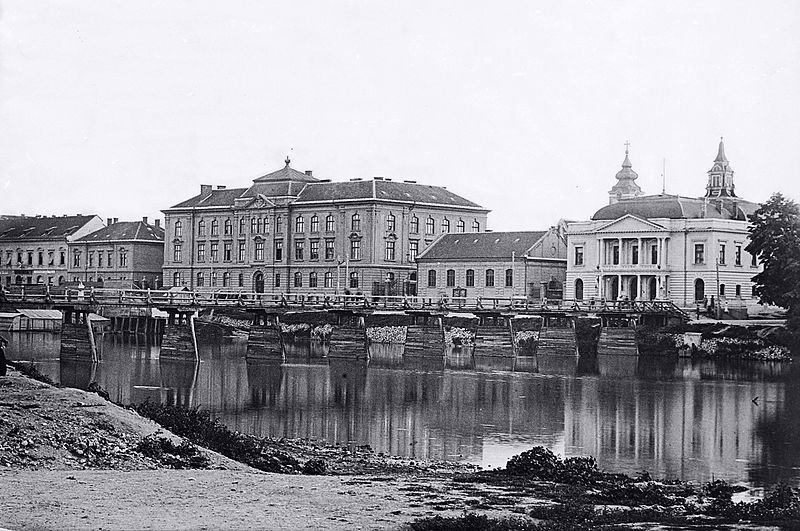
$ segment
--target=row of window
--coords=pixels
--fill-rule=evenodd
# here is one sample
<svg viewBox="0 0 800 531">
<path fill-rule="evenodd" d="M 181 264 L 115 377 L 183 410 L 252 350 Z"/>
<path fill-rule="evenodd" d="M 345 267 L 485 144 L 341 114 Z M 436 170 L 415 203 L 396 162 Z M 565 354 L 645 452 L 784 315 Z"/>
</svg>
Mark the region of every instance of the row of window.
<svg viewBox="0 0 800 531">
<path fill-rule="evenodd" d="M 114 251 L 99 251 L 97 252 L 91 251 L 87 253 L 87 268 L 91 268 L 95 267 L 99 268 L 106 267 L 110 268 L 114 267 L 113 261 L 114 259 Z M 127 267 L 128 263 L 128 251 L 124 249 L 120 249 L 118 255 L 118 267 Z M 72 265 L 74 267 L 81 267 L 81 258 L 82 252 L 74 249 Z M 104 256 L 108 258 L 104 262 Z"/>
<path fill-rule="evenodd" d="M 250 218 L 250 234 L 261 234 L 269 232 L 269 218 L 254 218 Z M 425 221 L 425 235 L 432 235 L 436 234 L 436 222 L 434 218 L 429 216 Z M 350 220 L 350 231 L 361 231 L 361 218 L 359 213 L 353 213 Z M 305 233 L 305 217 L 299 214 L 295 219 L 294 233 Z M 389 213 L 386 218 L 386 230 L 392 232 L 396 231 L 396 215 Z M 335 229 L 335 219 L 332 213 L 325 217 L 325 231 L 332 233 Z M 219 221 L 215 219 L 210 222 L 210 236 L 220 236 L 220 226 Z M 320 219 L 315 213 L 310 219 L 310 232 L 319 232 Z M 410 233 L 419 233 L 419 218 L 415 215 L 410 218 Z M 174 223 L 174 236 L 180 239 L 183 235 L 183 223 L 179 220 Z M 232 236 L 232 223 L 229 218 L 223 221 L 223 235 Z M 206 223 L 204 219 L 197 222 L 197 236 L 206 236 Z M 451 233 L 451 222 L 446 218 L 441 221 L 441 233 Z M 245 218 L 239 218 L 239 235 L 246 234 L 246 228 L 247 222 Z M 456 232 L 462 233 L 466 232 L 466 224 L 463 219 L 459 219 L 456 225 Z M 277 233 L 283 232 L 282 217 L 278 215 L 275 219 Z M 480 232 L 480 224 L 478 220 L 472 220 L 472 232 Z"/>
<path fill-rule="evenodd" d="M 30 285 L 34 284 L 34 276 L 28 276 L 24 277 L 20 275 L 18 275 L 13 278 L 15 284 L 20 285 L 25 284 Z M 40 275 L 35 278 L 35 284 L 45 284 L 45 278 Z M 10 286 L 12 283 L 12 276 L 5 276 L 5 284 Z M 54 285 L 54 276 L 47 276 L 47 284 Z M 58 285 L 63 284 L 65 280 L 64 276 L 58 276 Z"/>
<path fill-rule="evenodd" d="M 705 244 L 701 243 L 696 243 L 694 246 L 694 265 L 700 265 L 705 264 Z M 719 243 L 719 248 L 717 262 L 720 265 L 726 265 L 727 255 L 725 243 Z M 734 250 L 734 265 L 738 266 L 742 266 L 742 245 L 736 244 Z M 751 267 L 757 267 L 757 255 L 751 255 Z"/>
<path fill-rule="evenodd" d="M 694 265 L 700 265 L 705 264 L 705 243 L 696 243 L 694 246 Z M 579 266 L 584 265 L 584 246 L 574 246 L 574 265 Z M 620 265 L 620 249 L 618 244 L 611 247 L 610 265 Z M 719 248 L 718 261 L 719 265 L 726 265 L 727 261 L 727 247 L 725 243 L 720 243 Z M 737 267 L 742 265 L 742 245 L 736 244 L 734 250 L 734 263 Z M 631 247 L 631 264 L 635 265 L 639 265 L 639 251 L 638 246 Z M 652 245 L 651 250 L 650 264 L 654 264 L 658 263 L 658 248 Z M 755 255 L 751 255 L 751 266 L 757 266 L 757 259 Z"/>
<path fill-rule="evenodd" d="M 327 238 L 324 242 L 324 249 L 320 249 L 320 240 L 309 240 L 309 260 L 319 260 L 321 251 L 323 251 L 325 260 L 335 260 L 335 240 Z M 199 242 L 197 246 L 197 262 L 205 262 L 207 258 L 212 262 L 220 262 L 220 249 L 219 242 L 211 242 L 208 246 L 208 256 L 206 242 Z M 360 260 L 362 256 L 361 240 L 350 240 L 349 260 Z M 388 239 L 385 243 L 384 259 L 388 261 L 396 261 L 396 241 Z M 264 240 L 257 240 L 253 244 L 253 261 L 264 261 Z M 305 260 L 306 249 L 305 240 L 295 240 L 294 260 Z M 233 242 L 223 242 L 222 251 L 222 261 L 229 262 L 233 260 Z M 183 254 L 183 243 L 173 243 L 173 262 L 182 262 Z M 238 241 L 237 246 L 237 261 L 243 263 L 246 259 L 246 241 Z M 283 261 L 283 240 L 276 240 L 274 251 L 275 261 Z M 413 261 L 417 256 L 419 249 L 419 241 L 409 241 L 409 259 Z"/>
<path fill-rule="evenodd" d="M 16 264 L 21 265 L 26 264 L 30 266 L 34 265 L 34 258 L 36 258 L 36 265 L 42 266 L 46 264 L 49 266 L 55 266 L 56 260 L 56 255 L 54 250 L 47 251 L 47 257 L 45 261 L 45 250 L 31 251 L 24 252 L 21 250 L 16 250 Z M 6 266 L 10 267 L 13 265 L 14 251 L 8 250 L 7 249 L 5 259 Z M 59 265 L 66 266 L 66 252 L 63 250 L 59 250 Z"/>
<path fill-rule="evenodd" d="M 221 276 L 214 271 L 207 277 L 205 272 L 198 272 L 196 275 L 196 286 L 199 287 L 244 287 L 244 274 L 239 272 L 234 280 L 230 272 L 223 272 Z M 307 287 L 311 288 L 315 288 L 319 287 L 319 276 L 317 272 L 310 272 L 307 276 Z M 326 288 L 330 288 L 334 287 L 334 278 L 332 272 L 325 272 L 322 276 L 322 287 Z M 304 275 L 300 272 L 294 272 L 292 279 L 292 283 L 293 287 L 298 288 L 304 287 Z M 348 280 L 348 284 L 349 288 L 359 288 L 359 276 L 357 272 L 350 272 Z M 183 285 L 183 276 L 181 272 L 173 272 L 173 286 L 179 287 Z M 256 291 L 263 291 L 263 276 L 255 278 L 254 287 Z M 281 273 L 275 273 L 274 280 L 274 286 L 278 288 L 282 287 Z M 231 282 L 235 281 L 235 285 Z"/>
<path fill-rule="evenodd" d="M 484 271 L 484 287 L 495 287 L 495 269 L 488 269 Z M 456 273 L 454 269 L 448 269 L 445 273 L 445 277 L 446 287 L 456 287 Z M 465 287 L 475 287 L 475 270 L 471 269 L 467 269 L 465 273 Z M 437 271 L 432 269 L 428 271 L 427 280 L 427 286 L 432 288 L 437 286 Z M 505 269 L 505 287 L 513 287 L 513 269 Z"/>
</svg>

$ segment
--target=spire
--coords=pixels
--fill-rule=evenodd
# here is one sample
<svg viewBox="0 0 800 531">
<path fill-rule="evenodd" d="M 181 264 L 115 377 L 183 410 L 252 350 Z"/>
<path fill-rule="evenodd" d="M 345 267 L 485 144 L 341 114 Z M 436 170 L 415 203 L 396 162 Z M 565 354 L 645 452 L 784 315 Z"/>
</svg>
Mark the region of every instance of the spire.
<svg viewBox="0 0 800 531">
<path fill-rule="evenodd" d="M 734 172 L 725 154 L 723 138 L 721 137 L 718 149 L 718 153 L 715 159 L 712 167 L 708 172 L 708 179 L 705 197 L 736 197 L 734 191 L 733 176 Z"/>
<path fill-rule="evenodd" d="M 638 174 L 632 170 L 632 164 L 629 158 L 629 149 L 630 143 L 625 141 L 625 157 L 622 164 L 622 168 L 616 175 L 617 182 L 609 192 L 609 204 L 613 204 L 622 199 L 626 199 L 636 197 L 643 195 L 641 188 L 634 182 L 638 178 Z"/>
<path fill-rule="evenodd" d="M 288 155 L 287 156 L 285 160 L 285 163 L 286 167 L 289 167 L 291 161 Z"/>
<path fill-rule="evenodd" d="M 727 163 L 728 161 L 725 154 L 724 150 L 724 146 L 723 137 L 720 137 L 720 140 L 718 149 L 718 153 L 714 162 L 723 162 Z"/>
</svg>

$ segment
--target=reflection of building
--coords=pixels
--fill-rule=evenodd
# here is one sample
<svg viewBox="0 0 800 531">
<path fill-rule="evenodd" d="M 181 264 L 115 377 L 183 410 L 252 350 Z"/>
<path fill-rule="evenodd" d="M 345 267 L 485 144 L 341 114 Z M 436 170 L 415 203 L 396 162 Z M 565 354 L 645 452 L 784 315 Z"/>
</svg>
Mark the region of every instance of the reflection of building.
<svg viewBox="0 0 800 531">
<path fill-rule="evenodd" d="M 482 297 L 487 298 L 516 296 L 520 297 L 561 299 L 566 268 L 566 242 L 563 222 L 547 231 L 533 232 L 492 232 L 477 234 L 446 234 L 435 241 L 417 260 L 419 276 L 419 294 L 424 297 Z"/>
<path fill-rule="evenodd" d="M 757 208 L 756 204 L 737 198 L 734 192 L 733 171 L 720 142 L 717 156 L 709 173 L 705 197 L 695 198 L 664 194 L 641 196 L 641 191 L 634 181 L 637 177 L 626 154 L 622 169 L 617 175 L 618 183 L 612 188 L 610 204 L 597 211 L 590 221 L 569 223 L 567 234 L 569 253 L 567 269 L 566 297 L 578 299 L 594 298 L 643 300 L 668 299 L 683 307 L 713 296 L 727 300 L 745 302 L 753 300 L 752 277 L 760 271 L 755 258 L 746 252 L 748 217 Z"/>
<path fill-rule="evenodd" d="M 79 215 L 73 216 L 29 217 L 25 216 L 0 218 L 0 282 L 6 285 L 17 284 L 44 284 L 59 285 L 67 280 L 68 258 L 68 243 L 87 234 L 103 227 L 102 219 L 93 215 Z"/>
<path fill-rule="evenodd" d="M 398 294 L 415 291 L 414 259 L 441 233 L 485 230 L 487 210 L 443 188 L 377 177 L 371 180 L 354 179 L 348 182 L 333 182 L 314 178 L 310 170 L 304 173 L 291 169 L 287 158 L 286 167 L 254 180 L 250 188 L 228 189 L 203 185 L 200 194 L 165 210 L 167 241 L 163 271 L 166 284 L 202 288 L 244 290 L 275 293 L 312 291 L 332 294 L 337 291 Z"/>
<path fill-rule="evenodd" d="M 156 287 L 160 283 L 164 252 L 164 231 L 157 219 L 154 224 L 149 224 L 146 217 L 141 221 L 125 222 L 109 219 L 107 226 L 75 240 L 69 244 L 69 278 L 74 281 L 102 282 L 119 286 L 129 287 L 135 285 L 142 287 Z"/>
</svg>

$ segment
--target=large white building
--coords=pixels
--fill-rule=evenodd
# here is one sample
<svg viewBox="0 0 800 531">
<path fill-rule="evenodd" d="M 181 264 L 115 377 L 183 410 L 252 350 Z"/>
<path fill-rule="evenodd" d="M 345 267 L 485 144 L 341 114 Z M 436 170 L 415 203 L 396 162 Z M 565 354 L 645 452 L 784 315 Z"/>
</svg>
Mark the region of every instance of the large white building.
<svg viewBox="0 0 800 531">
<path fill-rule="evenodd" d="M 627 150 L 622 169 L 616 176 L 617 182 L 609 193 L 609 204 L 598 210 L 589 221 L 570 222 L 567 229 L 568 257 L 565 292 L 566 299 L 649 300 L 670 300 L 680 306 L 687 307 L 701 301 L 719 300 L 743 306 L 754 302 L 752 277 L 761 270 L 755 258 L 744 250 L 748 242 L 748 218 L 759 205 L 739 198 L 734 193 L 733 172 L 720 140 L 718 153 L 708 176 L 705 196 L 695 198 L 664 194 L 645 196 L 635 181 L 638 176 L 632 169 Z"/>
</svg>

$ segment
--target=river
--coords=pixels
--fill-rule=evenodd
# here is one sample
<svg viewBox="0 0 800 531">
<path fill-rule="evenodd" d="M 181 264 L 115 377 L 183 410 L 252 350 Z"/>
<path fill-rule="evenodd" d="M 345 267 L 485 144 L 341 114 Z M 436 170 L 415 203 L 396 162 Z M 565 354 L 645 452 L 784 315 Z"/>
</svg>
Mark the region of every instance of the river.
<svg viewBox="0 0 800 531">
<path fill-rule="evenodd" d="M 598 356 L 588 360 L 571 356 L 540 356 L 514 360 L 478 356 L 469 351 L 449 351 L 444 362 L 403 361 L 401 345 L 372 345 L 370 363 L 328 359 L 318 343 L 287 345 L 286 364 L 246 361 L 246 341 L 231 339 L 200 345 L 201 363 L 159 360 L 159 346 L 140 338 L 107 334 L 100 339 L 101 363 L 59 361 L 59 335 L 47 333 L 13 333 L 8 359 L 35 361 L 40 371 L 64 385 L 85 388 L 94 380 L 109 391 L 112 400 L 126 404 L 152 400 L 205 408 L 231 428 L 258 436 L 310 438 L 334 444 L 369 445 L 374 451 L 420 459 L 460 460 L 491 467 L 503 466 L 510 456 L 540 444 L 562 455 L 593 455 L 602 469 L 633 474 L 645 470 L 654 477 L 701 481 L 723 479 L 757 488 L 784 482 L 800 487 L 800 368 L 797 364 L 757 362 L 724 363 L 669 357 Z"/>
</svg>

